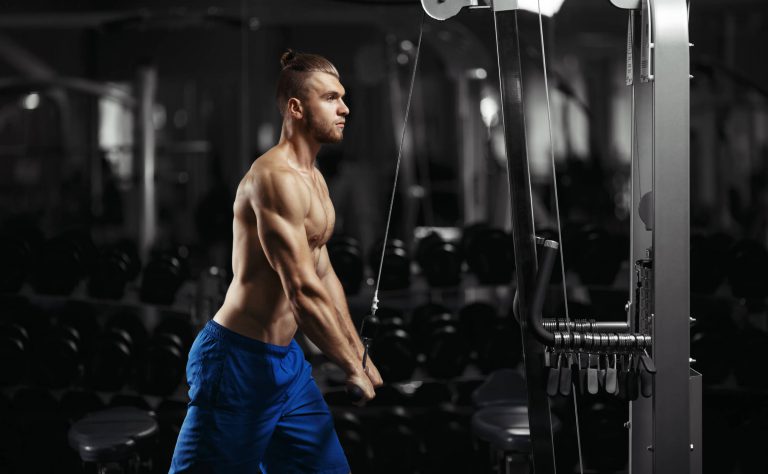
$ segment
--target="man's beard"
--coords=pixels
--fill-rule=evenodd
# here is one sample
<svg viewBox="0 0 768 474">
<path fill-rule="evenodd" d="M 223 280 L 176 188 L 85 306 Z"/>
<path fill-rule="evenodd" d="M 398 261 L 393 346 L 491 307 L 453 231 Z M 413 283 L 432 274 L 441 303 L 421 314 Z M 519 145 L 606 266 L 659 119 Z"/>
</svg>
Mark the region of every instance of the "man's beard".
<svg viewBox="0 0 768 474">
<path fill-rule="evenodd" d="M 327 144 L 332 144 L 341 142 L 343 138 L 343 132 L 337 129 L 335 123 L 327 124 L 323 122 L 310 111 L 307 110 L 306 114 L 308 130 L 312 137 L 320 143 Z"/>
</svg>

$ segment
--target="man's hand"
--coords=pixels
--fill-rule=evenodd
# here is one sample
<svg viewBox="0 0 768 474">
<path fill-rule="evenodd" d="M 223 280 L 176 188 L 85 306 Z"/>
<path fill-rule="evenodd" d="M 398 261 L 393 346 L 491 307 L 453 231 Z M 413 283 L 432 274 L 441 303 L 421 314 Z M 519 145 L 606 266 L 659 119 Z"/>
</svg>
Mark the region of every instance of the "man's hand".
<svg viewBox="0 0 768 474">
<path fill-rule="evenodd" d="M 361 406 L 375 397 L 375 393 L 374 388 L 366 373 L 361 370 L 353 373 L 348 376 L 346 383 L 348 391 L 351 387 L 356 386 L 362 389 L 363 395 L 362 399 L 355 402 L 355 405 Z"/>
<path fill-rule="evenodd" d="M 383 381 L 380 375 L 378 370 L 374 364 L 370 357 L 368 357 L 366 364 L 365 372 L 374 388 L 382 387 Z"/>
</svg>

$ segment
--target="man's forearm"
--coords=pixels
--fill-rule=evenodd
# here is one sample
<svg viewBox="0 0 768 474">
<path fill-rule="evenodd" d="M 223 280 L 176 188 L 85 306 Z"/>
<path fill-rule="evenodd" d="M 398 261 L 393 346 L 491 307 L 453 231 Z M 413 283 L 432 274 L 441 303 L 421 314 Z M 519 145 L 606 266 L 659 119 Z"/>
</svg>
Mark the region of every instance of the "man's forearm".
<svg viewBox="0 0 768 474">
<path fill-rule="evenodd" d="M 352 321 L 343 287 L 335 273 L 331 272 L 323 278 L 323 282 L 337 309 L 338 315 L 342 329 L 349 342 L 355 349 L 362 358 L 364 348 L 358 334 L 358 330 L 354 325 Z"/>
<path fill-rule="evenodd" d="M 362 353 L 358 346 L 349 340 L 348 327 L 343 323 L 331 296 L 321 287 L 312 289 L 313 285 L 309 285 L 304 290 L 299 292 L 292 301 L 296 309 L 297 323 L 302 331 L 323 353 L 349 374 L 362 370 L 361 362 L 362 358 Z"/>
</svg>

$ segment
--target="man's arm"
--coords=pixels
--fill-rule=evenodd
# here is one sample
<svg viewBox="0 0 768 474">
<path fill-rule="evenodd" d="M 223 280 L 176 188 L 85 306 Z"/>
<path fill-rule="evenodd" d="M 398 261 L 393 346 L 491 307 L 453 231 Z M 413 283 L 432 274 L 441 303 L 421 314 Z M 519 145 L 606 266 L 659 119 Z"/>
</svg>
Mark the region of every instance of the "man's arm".
<svg viewBox="0 0 768 474">
<path fill-rule="evenodd" d="M 350 343 L 361 357 L 364 351 L 363 345 L 358 335 L 358 330 L 354 325 L 351 317 L 343 287 L 336 274 L 332 266 L 328 253 L 327 246 L 322 246 L 318 266 L 318 273 L 322 282 L 335 304 L 340 321 L 346 336 Z M 371 381 L 375 387 L 381 386 L 383 382 L 369 355 L 367 366 L 367 372 Z"/>
<path fill-rule="evenodd" d="M 266 256 L 273 269 L 278 273 L 300 329 L 318 346 L 323 353 L 336 363 L 347 373 L 349 382 L 359 386 L 365 393 L 365 399 L 374 398 L 373 388 L 362 369 L 361 358 L 356 348 L 349 342 L 333 301 L 318 276 L 311 251 L 308 245 L 304 223 L 308 210 L 310 198 L 297 178 L 289 172 L 272 170 L 253 178 L 248 184 L 247 190 L 257 219 L 258 235 Z"/>
</svg>

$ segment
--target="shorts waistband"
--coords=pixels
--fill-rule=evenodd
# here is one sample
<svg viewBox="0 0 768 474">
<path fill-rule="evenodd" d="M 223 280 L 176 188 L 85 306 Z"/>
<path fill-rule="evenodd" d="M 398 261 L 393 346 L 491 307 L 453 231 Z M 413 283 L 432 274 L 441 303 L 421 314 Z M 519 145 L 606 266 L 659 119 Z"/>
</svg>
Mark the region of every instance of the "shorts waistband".
<svg viewBox="0 0 768 474">
<path fill-rule="evenodd" d="M 210 319 L 202 330 L 213 337 L 218 338 L 240 349 L 250 352 L 260 354 L 268 354 L 278 356 L 283 356 L 290 352 L 300 348 L 293 338 L 288 346 L 283 346 L 267 343 L 235 332 Z"/>
</svg>

